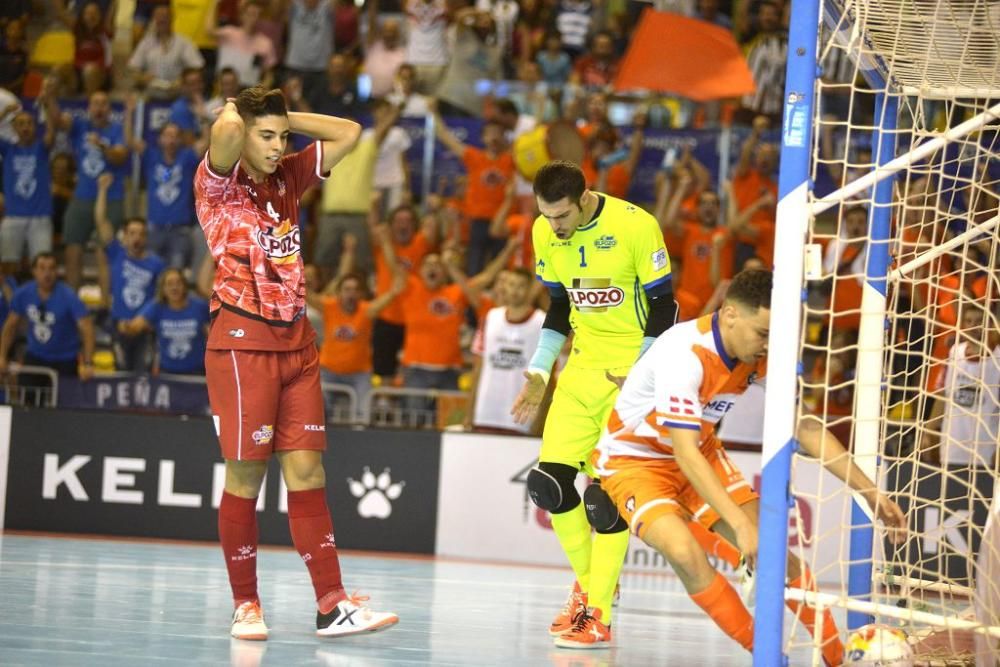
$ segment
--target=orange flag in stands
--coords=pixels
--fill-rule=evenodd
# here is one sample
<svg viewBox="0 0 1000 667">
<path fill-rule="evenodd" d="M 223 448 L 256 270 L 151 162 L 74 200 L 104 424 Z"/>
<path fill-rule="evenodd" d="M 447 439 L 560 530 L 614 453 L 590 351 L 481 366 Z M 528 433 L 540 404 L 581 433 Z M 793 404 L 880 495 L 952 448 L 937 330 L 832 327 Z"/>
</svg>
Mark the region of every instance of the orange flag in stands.
<svg viewBox="0 0 1000 667">
<path fill-rule="evenodd" d="M 703 21 L 675 14 L 648 9 L 644 12 L 620 65 L 613 87 L 618 91 L 644 89 L 664 93 L 671 93 L 700 102 L 743 95 L 753 92 L 755 85 L 743 54 L 729 30 Z"/>
</svg>

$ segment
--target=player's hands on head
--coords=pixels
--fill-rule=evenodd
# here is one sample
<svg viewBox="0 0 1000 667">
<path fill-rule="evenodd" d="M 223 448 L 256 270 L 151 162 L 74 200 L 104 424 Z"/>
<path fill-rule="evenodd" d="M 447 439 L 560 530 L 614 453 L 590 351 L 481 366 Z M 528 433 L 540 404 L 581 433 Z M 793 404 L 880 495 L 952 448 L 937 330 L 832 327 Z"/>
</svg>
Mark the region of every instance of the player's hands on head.
<svg viewBox="0 0 1000 667">
<path fill-rule="evenodd" d="M 516 424 L 528 424 L 533 420 L 537 413 L 545 394 L 546 382 L 541 374 L 525 370 L 524 375 L 526 381 L 517 397 L 511 410 L 511 414 Z"/>
</svg>

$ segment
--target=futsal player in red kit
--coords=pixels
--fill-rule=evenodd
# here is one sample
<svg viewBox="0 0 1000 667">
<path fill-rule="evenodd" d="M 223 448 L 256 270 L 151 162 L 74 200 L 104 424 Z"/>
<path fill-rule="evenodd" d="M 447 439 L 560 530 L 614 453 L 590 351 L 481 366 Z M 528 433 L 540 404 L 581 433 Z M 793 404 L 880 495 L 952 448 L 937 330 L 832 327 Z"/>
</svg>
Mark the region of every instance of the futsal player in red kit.
<svg viewBox="0 0 1000 667">
<path fill-rule="evenodd" d="M 312 578 L 318 604 L 317 635 L 336 636 L 385 628 L 399 621 L 395 614 L 373 611 L 362 604 L 366 598 L 345 594 L 329 510 L 326 501 L 322 454 L 326 445 L 324 406 L 314 332 L 305 314 L 305 288 L 298 222 L 300 195 L 309 187 L 320 182 L 352 148 L 361 134 L 357 122 L 323 115 L 287 112 L 282 92 L 254 86 L 227 103 L 212 126 L 209 150 L 195 176 L 196 211 L 217 268 L 211 304 L 212 321 L 205 360 L 209 397 L 215 426 L 226 465 L 225 489 L 219 510 L 219 532 L 235 603 L 231 634 L 238 639 L 264 640 L 268 633 L 258 596 L 256 566 L 258 532 L 255 505 L 270 456 L 277 455 L 288 491 L 288 515 L 292 539 Z M 316 141 L 298 153 L 284 155 L 290 131 L 309 136 Z"/>
</svg>

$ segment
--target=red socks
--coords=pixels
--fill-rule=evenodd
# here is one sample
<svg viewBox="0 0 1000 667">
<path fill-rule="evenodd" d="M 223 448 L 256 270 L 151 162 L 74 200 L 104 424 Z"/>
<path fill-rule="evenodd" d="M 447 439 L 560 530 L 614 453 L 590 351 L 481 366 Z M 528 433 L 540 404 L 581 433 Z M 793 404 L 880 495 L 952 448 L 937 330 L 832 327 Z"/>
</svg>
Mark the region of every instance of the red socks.
<svg viewBox="0 0 1000 667">
<path fill-rule="evenodd" d="M 339 560 L 334 538 L 332 523 L 325 496 L 325 488 L 300 491 L 288 491 L 288 513 L 290 530 L 294 545 L 308 568 L 314 587 L 316 596 L 321 612 L 328 613 L 342 599 L 346 597 L 342 584 Z"/>
<path fill-rule="evenodd" d="M 224 491 L 219 508 L 218 529 L 234 599 L 236 606 L 247 601 L 254 601 L 258 600 L 256 568 L 257 561 L 258 529 L 256 513 L 256 499 L 247 499 L 236 496 Z"/>
</svg>

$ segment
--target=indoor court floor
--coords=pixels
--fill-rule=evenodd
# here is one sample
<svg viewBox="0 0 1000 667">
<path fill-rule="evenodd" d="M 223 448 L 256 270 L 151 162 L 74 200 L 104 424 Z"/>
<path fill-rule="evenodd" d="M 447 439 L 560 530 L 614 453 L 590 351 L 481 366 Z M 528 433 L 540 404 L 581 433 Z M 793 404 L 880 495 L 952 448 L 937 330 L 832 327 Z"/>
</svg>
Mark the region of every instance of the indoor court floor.
<svg viewBox="0 0 1000 667">
<path fill-rule="evenodd" d="M 579 667 L 628 666 L 728 667 L 750 665 L 750 656 L 722 634 L 687 597 L 675 576 L 630 574 L 622 579 L 622 592 L 614 623 L 614 648 L 594 651 L 555 649 L 546 628 L 564 600 L 572 577 L 568 569 L 494 565 L 429 558 L 342 552 L 345 586 L 371 596 L 372 607 L 398 612 L 401 623 L 383 632 L 337 639 L 315 637 L 313 592 L 302 559 L 290 548 L 260 548 L 259 557 L 260 592 L 272 637 L 266 642 L 232 641 L 227 633 L 232 606 L 220 550 L 213 544 L 152 542 L 121 539 L 80 539 L 7 533 L 0 536 L 0 666 L 231 665 L 235 667 L 281 666 L 482 665 Z M 809 655 L 792 656 L 791 665 L 809 665 Z"/>
</svg>

